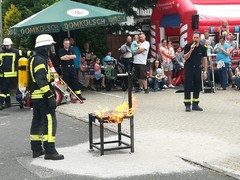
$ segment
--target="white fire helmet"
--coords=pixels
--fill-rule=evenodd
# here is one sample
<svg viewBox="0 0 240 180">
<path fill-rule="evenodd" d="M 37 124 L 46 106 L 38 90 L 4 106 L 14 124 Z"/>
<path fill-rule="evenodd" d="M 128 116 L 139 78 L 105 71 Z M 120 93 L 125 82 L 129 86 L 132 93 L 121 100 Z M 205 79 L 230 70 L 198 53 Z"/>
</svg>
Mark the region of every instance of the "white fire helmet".
<svg viewBox="0 0 240 180">
<path fill-rule="evenodd" d="M 4 38 L 3 43 L 3 45 L 12 45 L 13 43 L 11 39 L 9 38 Z"/>
<path fill-rule="evenodd" d="M 47 45 L 51 45 L 56 43 L 53 39 L 53 37 L 51 35 L 47 34 L 43 34 L 39 35 L 36 39 L 35 48 Z"/>
</svg>

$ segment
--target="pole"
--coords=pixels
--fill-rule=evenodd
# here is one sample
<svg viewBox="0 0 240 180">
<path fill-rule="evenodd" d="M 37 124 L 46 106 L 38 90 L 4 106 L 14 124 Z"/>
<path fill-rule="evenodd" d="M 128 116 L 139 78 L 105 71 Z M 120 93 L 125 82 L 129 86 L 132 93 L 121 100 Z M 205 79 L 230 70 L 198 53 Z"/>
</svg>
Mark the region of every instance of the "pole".
<svg viewBox="0 0 240 180">
<path fill-rule="evenodd" d="M 132 80 L 132 73 L 130 72 L 128 72 L 128 101 L 129 111 L 132 107 L 132 83 L 133 85 Z"/>
<path fill-rule="evenodd" d="M 3 35 L 2 22 L 2 0 L 0 0 L 0 47 L 2 44 L 3 39 Z"/>
</svg>

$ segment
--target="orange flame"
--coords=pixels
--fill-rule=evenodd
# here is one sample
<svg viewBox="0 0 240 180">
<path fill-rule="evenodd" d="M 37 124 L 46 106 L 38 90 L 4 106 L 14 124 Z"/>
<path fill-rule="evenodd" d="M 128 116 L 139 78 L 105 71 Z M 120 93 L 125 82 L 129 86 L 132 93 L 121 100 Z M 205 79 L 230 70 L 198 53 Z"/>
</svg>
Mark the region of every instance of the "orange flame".
<svg viewBox="0 0 240 180">
<path fill-rule="evenodd" d="M 102 119 L 107 119 L 108 121 L 108 123 L 114 123 L 118 124 L 122 122 L 125 117 L 132 116 L 134 111 L 136 108 L 136 100 L 134 96 L 132 99 L 132 108 L 129 109 L 129 105 L 128 102 L 125 102 L 119 106 L 115 108 L 116 109 L 111 111 L 107 108 L 104 108 L 99 111 L 95 111 L 95 115 Z"/>
</svg>

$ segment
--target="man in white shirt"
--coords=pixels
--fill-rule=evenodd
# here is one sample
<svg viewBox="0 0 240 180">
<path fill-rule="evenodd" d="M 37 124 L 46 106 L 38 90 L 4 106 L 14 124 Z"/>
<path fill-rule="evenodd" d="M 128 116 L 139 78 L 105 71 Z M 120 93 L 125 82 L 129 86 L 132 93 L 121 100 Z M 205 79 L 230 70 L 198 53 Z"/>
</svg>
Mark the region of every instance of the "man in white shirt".
<svg viewBox="0 0 240 180">
<path fill-rule="evenodd" d="M 147 59 L 150 46 L 150 44 L 147 40 L 146 42 L 146 38 L 145 34 L 140 34 L 139 37 L 139 41 L 141 42 L 141 46 L 134 54 L 133 62 L 135 71 L 134 72 L 134 77 L 139 80 L 140 89 L 136 89 L 135 93 L 136 92 L 139 92 L 141 88 L 141 84 L 142 85 L 144 90 L 146 94 L 150 92 L 149 91 L 147 85 L 147 72 L 146 74 Z"/>
</svg>

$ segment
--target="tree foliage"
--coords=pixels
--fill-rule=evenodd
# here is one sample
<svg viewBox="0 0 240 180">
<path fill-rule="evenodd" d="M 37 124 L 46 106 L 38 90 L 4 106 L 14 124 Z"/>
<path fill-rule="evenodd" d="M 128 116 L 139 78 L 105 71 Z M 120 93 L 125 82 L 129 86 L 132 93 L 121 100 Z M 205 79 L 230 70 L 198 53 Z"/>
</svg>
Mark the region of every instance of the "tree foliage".
<svg viewBox="0 0 240 180">
<path fill-rule="evenodd" d="M 2 5 L 2 9 L 4 20 L 4 26 L 5 32 L 11 26 L 12 26 L 34 14 L 59 1 L 60 0 L 3 0 Z M 85 42 L 91 42 L 92 47 L 95 52 L 99 51 L 103 53 L 106 46 L 106 40 L 104 36 L 108 33 L 113 33 L 121 31 L 124 33 L 126 30 L 131 31 L 137 30 L 137 29 L 141 28 L 141 24 L 137 24 L 133 26 L 121 26 L 118 24 L 114 24 L 116 25 L 111 25 L 107 27 L 91 28 L 80 30 L 76 30 L 70 33 L 75 35 L 75 38 L 79 40 L 77 41 L 80 48 Z M 74 1 L 92 5 L 105 8 L 111 10 L 125 12 L 129 16 L 137 16 L 136 12 L 133 9 L 133 7 L 144 9 L 151 8 L 156 4 L 157 0 L 72 0 Z M 11 4 L 15 5 L 20 12 L 21 12 L 21 16 L 17 19 L 18 18 L 14 18 L 7 20 L 5 27 L 5 19 L 6 13 Z M 20 47 L 28 49 L 34 48 L 34 42 L 37 35 L 33 35 L 29 36 L 25 36 L 21 38 L 21 42 Z M 59 41 L 59 46 L 63 45 L 62 44 L 62 34 L 66 37 L 66 33 L 60 33 L 51 34 L 55 37 L 54 38 Z"/>
<path fill-rule="evenodd" d="M 60 0 L 19 0 L 3 0 L 2 5 L 2 10 L 4 16 L 7 10 L 10 6 L 12 4 L 13 4 L 18 8 L 22 15 L 22 19 L 21 20 L 25 19 L 30 16 L 49 6 L 58 1 Z"/>
<path fill-rule="evenodd" d="M 121 11 L 126 13 L 127 15 L 132 16 L 137 16 L 136 12 L 133 9 L 133 7 L 140 9 L 140 8 L 143 9 L 153 8 L 157 2 L 157 0 L 111 0 L 111 2 L 108 0 L 75 0 L 75 1 L 84 3 L 88 4 L 105 8 L 117 11 Z"/>
<path fill-rule="evenodd" d="M 6 37 L 8 33 L 8 28 L 19 22 L 21 19 L 21 13 L 15 5 L 11 4 L 9 10 L 8 8 L 8 12 L 7 10 L 4 17 L 4 24 L 3 33 L 3 37 Z"/>
</svg>

